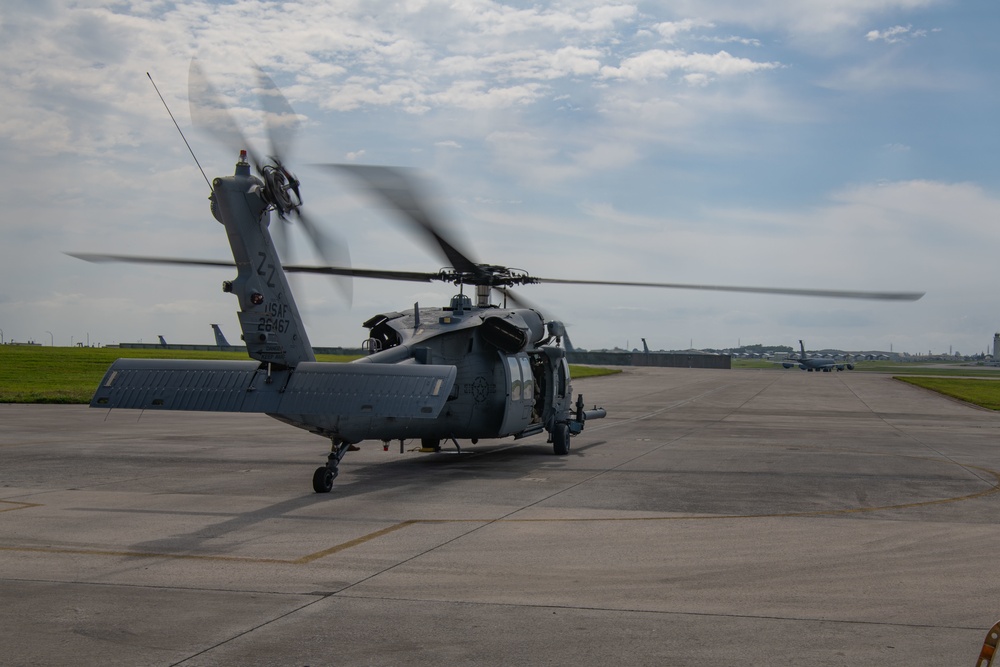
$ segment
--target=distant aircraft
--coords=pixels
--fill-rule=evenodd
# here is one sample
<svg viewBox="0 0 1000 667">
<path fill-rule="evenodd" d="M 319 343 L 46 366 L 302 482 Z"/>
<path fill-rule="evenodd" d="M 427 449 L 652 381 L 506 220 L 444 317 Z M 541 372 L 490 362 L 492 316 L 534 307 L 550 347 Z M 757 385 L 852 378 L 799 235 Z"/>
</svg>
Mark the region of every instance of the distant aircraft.
<svg viewBox="0 0 1000 667">
<path fill-rule="evenodd" d="M 811 372 L 816 371 L 830 372 L 833 370 L 841 371 L 845 369 L 853 370 L 855 366 L 851 363 L 840 363 L 829 357 L 817 357 L 811 358 L 807 357 L 803 341 L 800 340 L 801 355 L 799 359 L 789 359 L 782 362 L 782 366 L 787 369 L 797 366 L 802 370 Z"/>
<path fill-rule="evenodd" d="M 214 332 L 216 341 L 216 345 L 220 347 L 227 347 L 230 345 L 223 334 L 218 324 L 210 324 Z"/>
<path fill-rule="evenodd" d="M 577 351 L 571 342 L 567 331 L 563 336 L 564 345 L 567 352 L 575 352 Z"/>
<path fill-rule="evenodd" d="M 160 345 L 165 347 L 168 345 L 165 339 L 162 335 L 158 335 Z"/>
<path fill-rule="evenodd" d="M 643 351 L 645 354 L 649 354 L 650 352 L 645 338 L 641 338 L 641 339 L 643 346 Z"/>
</svg>

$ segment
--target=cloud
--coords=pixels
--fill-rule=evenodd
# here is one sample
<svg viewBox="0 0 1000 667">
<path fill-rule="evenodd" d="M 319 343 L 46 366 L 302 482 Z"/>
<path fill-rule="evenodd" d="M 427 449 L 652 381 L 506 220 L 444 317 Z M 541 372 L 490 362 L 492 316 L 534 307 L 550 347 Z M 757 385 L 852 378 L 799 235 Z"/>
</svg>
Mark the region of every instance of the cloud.
<svg viewBox="0 0 1000 667">
<path fill-rule="evenodd" d="M 944 4 L 943 0 L 839 0 L 813 1 L 791 0 L 762 0 L 758 2 L 746 2 L 742 0 L 678 0 L 670 5 L 675 14 L 685 16 L 697 16 L 718 25 L 737 24 L 756 30 L 775 30 L 788 34 L 794 39 L 847 31 L 868 22 L 873 17 L 896 13 L 911 12 L 921 9 Z"/>
<path fill-rule="evenodd" d="M 682 72 L 699 75 L 705 78 L 712 76 L 732 76 L 777 68 L 781 64 L 772 62 L 756 62 L 746 58 L 735 57 L 725 51 L 720 51 L 714 54 L 690 53 L 680 50 L 667 51 L 655 49 L 622 60 L 618 67 L 606 66 L 601 69 L 602 77 L 606 79 L 620 79 L 634 81 L 645 81 L 649 79 L 664 78 L 675 72 Z"/>
<path fill-rule="evenodd" d="M 455 16 L 461 18 L 489 35 L 509 35 L 539 30 L 560 33 L 572 32 L 591 33 L 612 30 L 620 23 L 630 20 L 638 13 L 633 5 L 595 3 L 596 6 L 575 11 L 558 8 L 539 8 L 519 9 L 487 0 L 452 4 L 451 9 Z"/>
<path fill-rule="evenodd" d="M 457 81 L 447 90 L 429 95 L 425 98 L 436 106 L 451 106 L 469 110 L 504 109 L 512 106 L 528 104 L 537 100 L 546 92 L 542 85 L 534 83 L 519 84 L 507 86 L 489 86 L 485 81 Z"/>
<path fill-rule="evenodd" d="M 671 42 L 675 41 L 678 36 L 683 33 L 688 33 L 697 28 L 710 28 L 714 27 L 711 22 L 695 19 L 685 19 L 680 21 L 671 21 L 661 22 L 653 25 L 652 29 L 662 37 L 664 41 Z"/>
<path fill-rule="evenodd" d="M 914 30 L 911 25 L 903 26 L 898 25 L 884 31 L 874 30 L 869 31 L 866 35 L 866 39 L 871 42 L 880 40 L 890 44 L 901 42 L 907 39 L 926 37 L 929 31 L 920 29 Z"/>
</svg>

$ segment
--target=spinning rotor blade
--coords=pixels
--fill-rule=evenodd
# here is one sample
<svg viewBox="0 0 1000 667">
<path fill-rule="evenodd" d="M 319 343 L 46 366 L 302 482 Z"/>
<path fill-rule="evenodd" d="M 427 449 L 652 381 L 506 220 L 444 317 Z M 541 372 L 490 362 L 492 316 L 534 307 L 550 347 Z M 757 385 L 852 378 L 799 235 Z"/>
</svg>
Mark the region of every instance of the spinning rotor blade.
<svg viewBox="0 0 1000 667">
<path fill-rule="evenodd" d="M 437 217 L 431 214 L 430 208 L 422 202 L 412 178 L 403 169 L 381 166 L 365 165 L 329 164 L 324 167 L 348 172 L 365 183 L 373 193 L 401 213 L 436 244 L 452 268 L 462 272 L 481 273 L 481 270 L 465 251 L 461 250 L 458 245 L 444 230 L 444 226 Z"/>
<path fill-rule="evenodd" d="M 317 225 L 299 209 L 296 209 L 295 214 L 318 254 L 325 264 L 331 267 L 351 267 L 350 256 L 346 240 L 339 238 L 335 241 L 321 231 Z M 348 304 L 352 304 L 353 298 L 353 285 L 349 274 L 334 274 L 329 275 L 340 276 L 334 278 L 334 284 Z M 291 271 L 290 267 L 285 269 Z"/>
<path fill-rule="evenodd" d="M 227 148 L 231 150 L 235 148 L 247 150 L 251 162 L 259 173 L 262 166 L 261 162 L 244 136 L 215 87 L 209 82 L 197 60 L 193 58 L 189 70 L 189 105 L 192 123 L 213 136 Z"/>
<path fill-rule="evenodd" d="M 301 265 L 292 265 L 283 268 L 289 272 L 341 276 L 410 282 L 434 282 L 441 279 L 440 273 L 411 272 L 391 270 L 366 269 L 326 266 L 321 267 Z"/>
<path fill-rule="evenodd" d="M 717 291 L 799 296 L 901 301 L 915 301 L 924 296 L 925 292 L 884 292 L 793 288 L 780 288 L 689 284 L 645 282 L 580 280 L 545 278 L 534 278 L 535 283 L 622 286 Z"/>
<path fill-rule="evenodd" d="M 521 294 L 516 294 L 509 288 L 504 287 L 495 289 L 503 294 L 508 303 L 512 304 L 516 308 L 530 309 L 542 315 L 545 322 L 549 334 L 561 338 L 565 337 L 568 338 L 564 321 L 560 318 L 554 317 L 551 312 L 538 306 L 534 303 L 526 299 Z"/>
<path fill-rule="evenodd" d="M 924 292 L 889 292 L 785 288 L 708 285 L 627 281 L 608 281 L 543 278 L 531 278 L 534 284 L 556 284 L 643 287 L 783 295 L 897 301 L 916 301 L 924 296 Z M 443 279 L 441 273 L 430 273 L 372 269 L 359 269 L 342 266 L 321 266 L 290 265 L 283 267 L 288 272 L 317 274 L 415 282 L 435 282 Z M 64 253 L 70 256 L 92 262 L 117 262 L 186 265 L 220 267 L 235 267 L 234 262 L 222 260 L 179 259 L 159 257 L 87 253 Z M 504 293 L 507 298 L 518 306 L 543 311 L 508 288 L 494 288 Z"/>
<path fill-rule="evenodd" d="M 193 123 L 210 132 L 230 149 L 238 147 L 246 150 L 257 173 L 266 183 L 265 167 L 275 176 L 277 167 L 291 183 L 294 188 L 294 197 L 287 192 L 283 196 L 288 200 L 277 206 L 278 220 L 271 226 L 272 236 L 281 259 L 288 260 L 289 245 L 285 228 L 286 214 L 292 214 L 302 226 L 322 262 L 328 265 L 350 267 L 350 258 L 346 239 L 332 233 L 324 233 L 314 221 L 302 212 L 299 199 L 298 182 L 282 165 L 299 124 L 299 119 L 288 101 L 272 80 L 260 67 L 255 65 L 258 81 L 258 96 L 265 113 L 265 127 L 268 135 L 271 165 L 263 163 L 247 141 L 217 91 L 208 80 L 196 59 L 192 59 L 189 71 L 189 101 Z M 334 281 L 336 287 L 350 305 L 353 288 L 349 274 L 337 274 L 343 276 Z M 275 196 L 271 202 L 281 199 Z"/>
<path fill-rule="evenodd" d="M 441 279 L 440 273 L 409 272 L 403 271 L 362 269 L 340 266 L 293 265 L 282 265 L 283 270 L 289 273 L 304 273 L 311 274 L 415 282 L 433 282 Z M 73 253 L 67 252 L 66 255 L 93 263 L 124 263 L 212 267 L 217 268 L 236 268 L 236 263 L 230 260 L 191 259 L 148 256 L 90 253 Z"/>
<path fill-rule="evenodd" d="M 228 260 L 189 259 L 160 257 L 93 253 L 85 253 L 65 252 L 66 255 L 92 263 L 127 263 L 200 266 L 231 268 L 236 266 L 235 262 Z"/>
<path fill-rule="evenodd" d="M 265 112 L 265 124 L 270 146 L 270 156 L 280 164 L 289 151 L 291 144 L 299 125 L 299 119 L 290 104 L 271 79 L 258 65 L 256 68 L 260 87 L 259 98 Z"/>
<path fill-rule="evenodd" d="M 535 310 L 537 312 L 542 313 L 543 311 L 535 305 L 522 297 L 522 296 L 516 294 L 509 288 L 502 287 L 500 288 L 494 288 L 504 296 L 506 302 L 513 304 L 516 308 L 523 308 Z"/>
</svg>

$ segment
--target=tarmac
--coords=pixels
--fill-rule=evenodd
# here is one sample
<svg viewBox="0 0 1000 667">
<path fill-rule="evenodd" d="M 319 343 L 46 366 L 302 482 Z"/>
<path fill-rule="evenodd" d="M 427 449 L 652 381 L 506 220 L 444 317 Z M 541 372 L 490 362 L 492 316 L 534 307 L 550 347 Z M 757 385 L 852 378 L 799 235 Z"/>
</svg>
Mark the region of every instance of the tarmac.
<svg viewBox="0 0 1000 667">
<path fill-rule="evenodd" d="M 544 437 L 461 443 L 463 452 L 417 453 L 418 443 L 364 443 L 344 459 L 332 494 L 313 494 L 311 474 L 327 457 L 328 441 L 262 416 L 94 410 L 81 406 L 0 405 L 0 660 L 5 665 L 484 665 L 974 665 L 988 629 L 1000 616 L 1000 586 L 995 578 L 1000 544 L 1000 417 L 875 373 L 629 368 L 619 375 L 573 382 L 588 404 L 607 407 L 607 419 L 590 421 L 567 457 L 554 456 Z"/>
</svg>

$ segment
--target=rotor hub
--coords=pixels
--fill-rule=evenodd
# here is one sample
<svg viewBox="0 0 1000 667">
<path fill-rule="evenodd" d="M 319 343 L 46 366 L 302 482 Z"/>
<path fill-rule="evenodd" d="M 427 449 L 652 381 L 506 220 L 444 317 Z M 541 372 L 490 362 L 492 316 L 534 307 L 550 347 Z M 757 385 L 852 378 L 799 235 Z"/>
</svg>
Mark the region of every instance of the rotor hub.
<svg viewBox="0 0 1000 667">
<path fill-rule="evenodd" d="M 451 267 L 446 267 L 440 271 L 440 279 L 445 282 L 451 282 L 456 285 L 467 285 L 491 287 L 509 287 L 517 285 L 534 284 L 540 281 L 523 270 L 497 265 L 477 264 L 474 271 L 461 271 Z"/>
<path fill-rule="evenodd" d="M 282 217 L 298 209 L 302 202 L 299 188 L 300 182 L 288 171 L 277 160 L 275 164 L 264 165 L 260 171 L 265 184 L 265 196 L 268 202 L 278 213 Z"/>
</svg>

